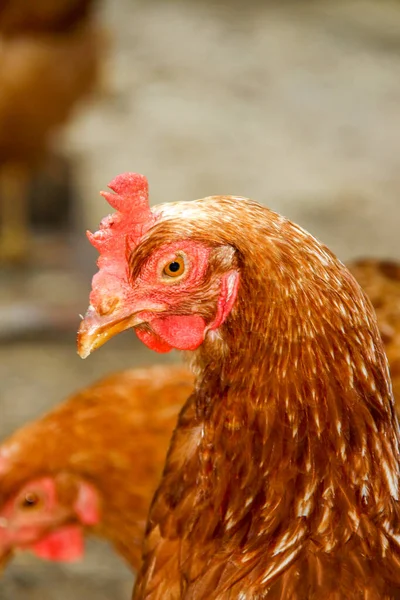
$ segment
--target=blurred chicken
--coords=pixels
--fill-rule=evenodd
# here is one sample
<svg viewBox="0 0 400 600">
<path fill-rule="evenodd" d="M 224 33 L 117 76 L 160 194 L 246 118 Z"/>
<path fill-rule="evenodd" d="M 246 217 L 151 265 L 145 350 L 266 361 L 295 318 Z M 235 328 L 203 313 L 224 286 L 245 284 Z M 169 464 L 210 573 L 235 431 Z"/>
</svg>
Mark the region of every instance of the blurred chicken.
<svg viewBox="0 0 400 600">
<path fill-rule="evenodd" d="M 66 123 L 77 103 L 92 91 L 98 78 L 101 54 L 100 47 L 102 36 L 97 26 L 91 22 L 89 11 L 92 2 L 74 0 L 51 3 L 47 0 L 31 3 L 16 0 L 3 2 L 0 6 L 0 235 L 0 261 L 21 261 L 27 257 L 28 239 L 28 194 L 33 171 L 46 156 L 56 133 Z"/>
<path fill-rule="evenodd" d="M 390 367 L 394 395 L 396 402 L 397 412 L 400 413 L 400 262 L 388 260 L 364 259 L 348 263 L 348 267 L 369 297 L 373 305 L 377 315 L 379 329 L 383 340 Z"/>
<path fill-rule="evenodd" d="M 174 366 L 158 366 L 150 368 L 135 369 L 115 374 L 102 380 L 73 396 L 41 419 L 20 429 L 0 445 L 0 564 L 5 563 L 16 549 L 29 549 L 42 558 L 66 561 L 79 558 L 83 552 L 83 536 L 85 532 L 107 538 L 134 569 L 139 568 L 141 544 L 150 500 L 160 477 L 169 441 L 180 409 L 192 391 L 194 378 L 185 368 Z"/>
<path fill-rule="evenodd" d="M 28 36 L 18 36 L 7 39 L 0 47 L 0 80 L 2 92 L 0 96 L 0 164 L 11 163 L 35 164 L 47 150 L 50 137 L 58 127 L 66 122 L 77 100 L 88 93 L 93 87 L 96 80 L 100 37 L 98 31 L 88 23 L 82 26 L 62 34 L 44 34 Z"/>
<path fill-rule="evenodd" d="M 23 32 L 42 31 L 64 31 L 87 17 L 94 3 L 93 0 L 55 0 L 38 0 L 34 2 L 27 0 L 2 0 L 0 4 L 0 31 L 5 35 L 21 34 Z"/>
</svg>

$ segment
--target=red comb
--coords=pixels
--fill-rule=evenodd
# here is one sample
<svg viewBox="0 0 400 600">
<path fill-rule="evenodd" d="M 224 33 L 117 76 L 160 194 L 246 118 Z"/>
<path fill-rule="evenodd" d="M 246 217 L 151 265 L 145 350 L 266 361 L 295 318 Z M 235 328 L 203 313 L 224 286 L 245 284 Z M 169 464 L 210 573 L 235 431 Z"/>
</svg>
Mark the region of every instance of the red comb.
<svg viewBox="0 0 400 600">
<path fill-rule="evenodd" d="M 128 234 L 131 241 L 137 243 L 145 232 L 151 227 L 155 220 L 150 210 L 148 202 L 148 183 L 145 176 L 134 173 L 125 173 L 116 177 L 108 186 L 115 194 L 106 191 L 100 193 L 117 212 L 105 218 L 101 221 L 99 230 L 95 233 L 87 232 L 88 239 L 97 250 L 102 254 L 118 247 L 121 233 Z"/>
<path fill-rule="evenodd" d="M 94 276 L 92 284 L 91 303 L 95 306 L 100 300 L 100 288 L 110 288 L 112 281 L 122 283 L 126 278 L 126 250 L 129 245 L 133 247 L 139 243 L 142 237 L 151 227 L 156 220 L 150 209 L 148 199 L 148 183 L 145 176 L 135 173 L 125 173 L 116 177 L 108 186 L 115 193 L 101 192 L 101 194 L 117 212 L 106 217 L 101 221 L 99 230 L 94 233 L 87 231 L 87 236 L 92 245 L 99 251 L 100 255 L 98 260 L 99 272 Z"/>
</svg>

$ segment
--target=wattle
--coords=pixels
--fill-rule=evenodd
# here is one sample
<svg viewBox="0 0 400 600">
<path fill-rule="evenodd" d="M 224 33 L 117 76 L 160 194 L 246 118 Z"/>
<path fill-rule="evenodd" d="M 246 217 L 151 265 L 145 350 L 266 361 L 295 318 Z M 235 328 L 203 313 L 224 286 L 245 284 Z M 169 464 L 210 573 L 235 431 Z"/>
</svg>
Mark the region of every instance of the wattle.
<svg viewBox="0 0 400 600">
<path fill-rule="evenodd" d="M 197 315 L 172 315 L 164 317 L 153 319 L 150 324 L 153 331 L 136 330 L 139 339 L 151 349 L 158 352 L 164 353 L 169 351 L 174 348 L 180 350 L 194 350 L 199 347 L 204 340 L 204 335 L 206 327 L 205 319 Z"/>
<path fill-rule="evenodd" d="M 40 558 L 53 561 L 71 562 L 79 560 L 83 557 L 84 551 L 83 533 L 81 527 L 77 525 L 68 525 L 61 528 L 50 533 L 41 540 L 31 546 L 32 552 Z"/>
</svg>

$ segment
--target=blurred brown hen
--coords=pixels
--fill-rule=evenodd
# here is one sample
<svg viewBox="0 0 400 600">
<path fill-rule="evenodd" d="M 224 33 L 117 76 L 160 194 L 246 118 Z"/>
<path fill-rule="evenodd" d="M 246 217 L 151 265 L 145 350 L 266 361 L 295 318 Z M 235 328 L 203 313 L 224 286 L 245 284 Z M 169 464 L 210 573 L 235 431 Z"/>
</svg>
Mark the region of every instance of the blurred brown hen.
<svg viewBox="0 0 400 600">
<path fill-rule="evenodd" d="M 83 358 L 120 331 L 133 327 L 144 344 L 161 353 L 173 348 L 192 351 L 196 377 L 194 391 L 180 413 L 160 483 L 150 509 L 143 550 L 143 563 L 135 585 L 134 600 L 183 599 L 187 600 L 314 599 L 389 600 L 400 590 L 399 432 L 387 361 L 372 305 L 346 267 L 328 249 L 300 227 L 250 199 L 226 196 L 149 207 L 147 179 L 129 172 L 116 178 L 110 185 L 115 194 L 103 193 L 116 212 L 101 222 L 100 230 L 88 237 L 100 253 L 99 270 L 93 278 L 90 305 L 78 336 L 78 349 Z"/>
<path fill-rule="evenodd" d="M 96 78 L 98 55 L 99 34 L 91 25 L 85 25 L 66 33 L 18 36 L 7 39 L 0 47 L 0 82 L 2 92 L 0 96 L 0 163 L 12 162 L 33 164 L 38 161 L 47 149 L 51 134 L 67 120 L 77 100 L 89 92 L 92 88 Z"/>
<path fill-rule="evenodd" d="M 20 429 L 0 445 L 0 564 L 8 559 L 15 550 L 29 549 L 42 558 L 66 561 L 79 558 L 83 552 L 82 539 L 84 533 L 90 533 L 108 539 L 134 570 L 140 566 L 141 545 L 149 504 L 161 474 L 169 441 L 180 409 L 192 390 L 194 377 L 184 368 L 171 365 L 129 370 L 107 377 L 72 396 L 64 403 L 39 420 Z"/>
<path fill-rule="evenodd" d="M 23 32 L 48 31 L 55 32 L 59 30 L 64 31 L 78 22 L 87 17 L 94 3 L 93 0 L 36 0 L 33 2 L 29 0 L 2 0 L 0 4 L 0 31 L 6 35 L 20 34 Z"/>
<path fill-rule="evenodd" d="M 30 3 L 21 1 L 3 3 L 0 7 L 0 224 L 0 260 L 24 260 L 28 244 L 28 192 L 33 170 L 38 167 L 50 149 L 55 136 L 70 117 L 74 108 L 94 87 L 97 80 L 101 55 L 100 46 L 102 35 L 98 27 L 89 18 L 90 2 L 63 1 L 59 3 L 41 2 Z"/>
</svg>

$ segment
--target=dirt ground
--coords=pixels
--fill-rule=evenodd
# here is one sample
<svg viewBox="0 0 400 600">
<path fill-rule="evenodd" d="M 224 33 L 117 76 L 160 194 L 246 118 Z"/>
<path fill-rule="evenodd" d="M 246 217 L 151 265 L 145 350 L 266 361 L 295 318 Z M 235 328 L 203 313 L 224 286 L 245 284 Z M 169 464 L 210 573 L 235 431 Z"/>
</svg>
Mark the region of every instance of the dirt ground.
<svg viewBox="0 0 400 600">
<path fill-rule="evenodd" d="M 93 227 L 108 210 L 96 192 L 119 172 L 132 169 L 149 175 L 153 202 L 194 198 L 223 192 L 251 196 L 294 219 L 323 240 L 344 259 L 362 255 L 400 257 L 399 231 L 400 217 L 400 3 L 383 0 L 335 2 L 232 2 L 228 5 L 203 2 L 107 0 L 100 6 L 99 18 L 110 31 L 111 49 L 105 72 L 105 90 L 102 97 L 77 115 L 62 142 L 76 164 L 76 187 L 80 202 L 76 220 L 77 240 L 75 254 L 81 274 L 31 274 L 31 287 L 12 285 L 7 275 L 0 278 L 2 296 L 19 302 L 31 294 L 49 298 L 64 292 L 72 304 L 86 310 L 89 275 L 94 271 L 93 256 L 81 232 L 87 226 Z M 75 353 L 73 322 L 62 335 L 34 335 L 25 339 L 9 337 L 0 346 L 0 437 L 39 415 L 78 388 L 111 371 L 135 365 L 180 359 L 176 355 L 156 356 L 139 344 L 129 331 L 83 362 Z M 129 600 L 134 577 L 104 542 L 90 541 L 84 562 L 73 566 L 49 565 L 22 553 L 0 580 L 0 600 L 71 600 L 75 598 Z"/>
</svg>

